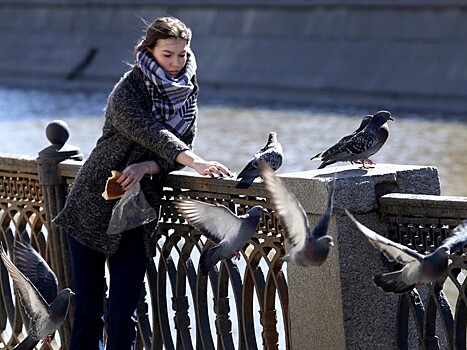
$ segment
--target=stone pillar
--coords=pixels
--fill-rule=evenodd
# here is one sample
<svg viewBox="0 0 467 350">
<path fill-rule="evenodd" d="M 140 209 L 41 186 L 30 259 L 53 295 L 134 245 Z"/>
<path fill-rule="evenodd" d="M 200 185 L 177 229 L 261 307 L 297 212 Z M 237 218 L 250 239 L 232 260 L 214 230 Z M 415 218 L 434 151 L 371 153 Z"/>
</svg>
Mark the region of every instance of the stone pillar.
<svg viewBox="0 0 467 350">
<path fill-rule="evenodd" d="M 403 193 L 440 195 L 440 185 L 437 169 L 432 167 L 377 164 L 375 168 L 363 170 L 354 165 L 324 168 L 325 169 L 279 175 L 284 183 L 297 197 L 308 214 L 311 224 L 314 225 L 326 206 L 328 184 L 333 180 L 336 169 L 336 178 L 333 216 L 330 227 L 330 233 L 333 237 L 335 244 L 326 262 L 320 267 L 303 268 L 291 263 L 287 265 L 291 327 L 291 338 L 293 349 L 313 350 L 332 349 L 361 349 L 384 350 L 396 348 L 396 314 L 398 295 L 385 293 L 373 285 L 372 275 L 386 271 L 385 260 L 346 216 L 344 208 L 356 215 L 357 219 L 377 232 L 383 234 L 386 230 L 377 214 L 379 196 L 392 192 Z"/>
<path fill-rule="evenodd" d="M 82 160 L 83 156 L 80 152 L 79 148 L 66 144 L 69 137 L 69 130 L 68 125 L 63 121 L 57 120 L 48 124 L 46 128 L 46 135 L 51 144 L 40 152 L 36 160 L 40 183 L 44 197 L 44 202 L 46 210 L 46 218 L 48 234 L 47 237 L 47 253 L 52 270 L 56 273 L 58 280 L 60 289 L 67 287 L 73 289 L 71 277 L 71 270 L 69 261 L 68 248 L 66 238 L 57 226 L 51 221 L 63 207 L 66 199 L 67 189 L 67 185 L 65 181 L 61 176 L 59 168 L 59 163 L 65 160 Z M 61 328 L 60 333 L 62 344 L 68 344 L 69 340 L 69 334 L 71 327 L 70 315 L 72 315 L 72 307 L 67 318 Z"/>
</svg>

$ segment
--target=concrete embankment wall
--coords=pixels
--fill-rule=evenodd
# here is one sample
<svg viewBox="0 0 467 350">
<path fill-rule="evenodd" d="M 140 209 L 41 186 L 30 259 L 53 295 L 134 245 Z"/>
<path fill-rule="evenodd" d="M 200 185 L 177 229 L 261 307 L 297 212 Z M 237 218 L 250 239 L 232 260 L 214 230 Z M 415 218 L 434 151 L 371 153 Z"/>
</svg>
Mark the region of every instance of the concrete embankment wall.
<svg viewBox="0 0 467 350">
<path fill-rule="evenodd" d="M 182 19 L 193 29 L 194 35 L 192 46 L 197 56 L 199 81 L 205 91 L 214 91 L 234 97 L 296 102 L 326 101 L 330 103 L 340 101 L 398 106 L 437 108 L 456 111 L 467 111 L 467 4 L 462 1 L 377 0 L 307 1 L 267 0 L 247 1 L 148 1 L 132 1 L 0 0 L 0 80 L 39 79 L 112 84 L 127 68 L 123 61 L 132 61 L 132 49 L 144 28 L 141 18 L 151 20 L 160 15 L 173 15 Z"/>
</svg>

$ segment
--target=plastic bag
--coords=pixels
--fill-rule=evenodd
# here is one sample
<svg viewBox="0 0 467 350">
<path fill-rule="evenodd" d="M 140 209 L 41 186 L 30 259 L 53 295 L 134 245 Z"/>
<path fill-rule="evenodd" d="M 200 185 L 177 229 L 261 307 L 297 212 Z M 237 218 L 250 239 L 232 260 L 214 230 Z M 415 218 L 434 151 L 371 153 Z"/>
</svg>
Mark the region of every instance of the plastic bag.
<svg viewBox="0 0 467 350">
<path fill-rule="evenodd" d="M 115 205 L 112 211 L 112 215 L 108 227 L 107 234 L 112 235 L 149 223 L 157 218 L 157 214 L 155 209 L 149 205 L 143 193 L 140 189 L 140 184 L 138 183 L 123 195 Z"/>
</svg>

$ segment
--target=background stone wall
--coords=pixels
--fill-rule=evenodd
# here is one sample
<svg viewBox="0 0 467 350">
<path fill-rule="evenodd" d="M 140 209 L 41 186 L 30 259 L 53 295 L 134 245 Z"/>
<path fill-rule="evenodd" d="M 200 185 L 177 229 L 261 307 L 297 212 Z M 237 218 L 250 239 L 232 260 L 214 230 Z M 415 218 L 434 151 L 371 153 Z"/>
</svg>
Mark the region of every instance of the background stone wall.
<svg viewBox="0 0 467 350">
<path fill-rule="evenodd" d="M 194 30 L 192 46 L 197 56 L 199 66 L 198 77 L 204 91 L 225 94 L 233 98 L 248 98 L 297 103 L 309 103 L 314 101 L 364 103 L 401 107 L 432 108 L 455 111 L 467 111 L 467 3 L 459 1 L 391 1 L 385 0 L 299 1 L 273 0 L 239 1 L 130 1 L 0 0 L 0 81 L 31 79 L 112 84 L 128 67 L 124 62 L 132 62 L 132 48 L 145 29 L 141 18 L 150 21 L 160 15 L 173 15 L 183 20 Z"/>
</svg>

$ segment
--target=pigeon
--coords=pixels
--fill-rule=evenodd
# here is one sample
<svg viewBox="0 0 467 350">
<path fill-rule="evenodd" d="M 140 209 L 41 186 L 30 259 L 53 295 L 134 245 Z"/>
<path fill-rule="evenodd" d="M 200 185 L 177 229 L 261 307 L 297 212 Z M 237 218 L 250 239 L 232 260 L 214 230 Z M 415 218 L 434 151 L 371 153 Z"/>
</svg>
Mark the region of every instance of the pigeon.
<svg viewBox="0 0 467 350">
<path fill-rule="evenodd" d="M 50 344 L 51 336 L 61 325 L 64 321 L 67 314 L 71 296 L 75 294 L 67 287 L 58 293 L 58 284 L 56 275 L 50 268 L 42 257 L 27 243 L 23 243 L 16 241 L 14 248 L 15 265 L 9 258 L 0 244 L 0 256 L 13 281 L 14 286 L 19 295 L 20 301 L 28 317 L 33 321 L 33 325 L 25 339 L 13 349 L 18 350 L 33 350 L 40 340 L 44 340 L 44 344 Z"/>
<path fill-rule="evenodd" d="M 444 274 L 447 269 L 449 261 L 449 255 L 467 243 L 467 220 L 462 221 L 450 234 L 434 252 L 424 255 L 401 244 L 392 241 L 378 234 L 357 221 L 349 211 L 345 210 L 347 214 L 357 227 L 368 239 L 371 244 L 382 252 L 390 262 L 395 262 L 404 265 L 402 269 L 392 272 L 377 275 L 373 277 L 374 284 L 385 292 L 402 293 L 410 291 L 415 287 L 435 282 Z"/>
<path fill-rule="evenodd" d="M 368 124 L 361 130 L 357 131 L 348 138 L 340 141 L 329 149 L 333 151 L 321 158 L 322 162 L 318 169 L 320 169 L 337 162 L 349 161 L 350 163 L 358 162 L 362 163 L 362 168 L 368 168 L 367 164 L 372 165 L 376 164 L 371 160 L 369 158 L 380 150 L 388 138 L 389 136 L 389 128 L 387 122 L 388 120 L 394 121 L 390 113 L 390 112 L 382 110 L 377 112 L 370 120 Z"/>
<path fill-rule="evenodd" d="M 329 224 L 333 209 L 334 181 L 331 183 L 327 201 L 327 207 L 325 211 L 319 218 L 313 229 L 311 229 L 307 215 L 301 204 L 293 194 L 289 192 L 271 168 L 265 162 L 261 162 L 260 167 L 261 173 L 265 183 L 265 187 L 271 199 L 273 208 L 278 218 L 284 229 L 284 234 L 286 241 L 290 244 L 291 248 L 283 258 L 287 262 L 291 261 L 298 265 L 305 267 L 314 266 L 320 266 L 324 263 L 333 244 L 333 239 L 328 233 Z"/>
<path fill-rule="evenodd" d="M 265 161 L 271 166 L 274 171 L 278 170 L 282 164 L 284 157 L 282 145 L 278 141 L 276 132 L 269 132 L 268 139 L 266 145 L 261 149 L 255 153 L 254 157 L 249 161 L 242 171 L 238 174 L 237 179 L 241 179 L 236 186 L 236 188 L 245 189 L 249 187 L 253 182 L 256 178 L 260 176 L 260 172 L 258 167 L 261 160 Z"/>
<path fill-rule="evenodd" d="M 240 257 L 239 250 L 241 250 L 250 239 L 256 231 L 257 226 L 264 210 L 262 206 L 258 205 L 250 208 L 245 215 L 238 216 L 225 206 L 218 204 L 211 204 L 188 198 L 179 198 L 174 201 L 175 205 L 187 222 L 216 243 L 215 246 L 206 250 L 201 254 L 200 261 L 200 271 L 203 276 L 207 275 L 210 269 L 220 261 L 235 256 L 238 260 Z"/>
<path fill-rule="evenodd" d="M 351 138 L 356 134 L 365 128 L 369 123 L 373 117 L 373 115 L 366 115 L 362 120 L 360 125 L 355 131 L 350 134 L 345 136 L 342 138 L 335 144 L 325 151 L 317 154 L 309 160 L 316 161 L 321 161 L 324 159 L 322 158 L 327 158 L 339 151 L 340 146 L 341 147 Z"/>
</svg>

